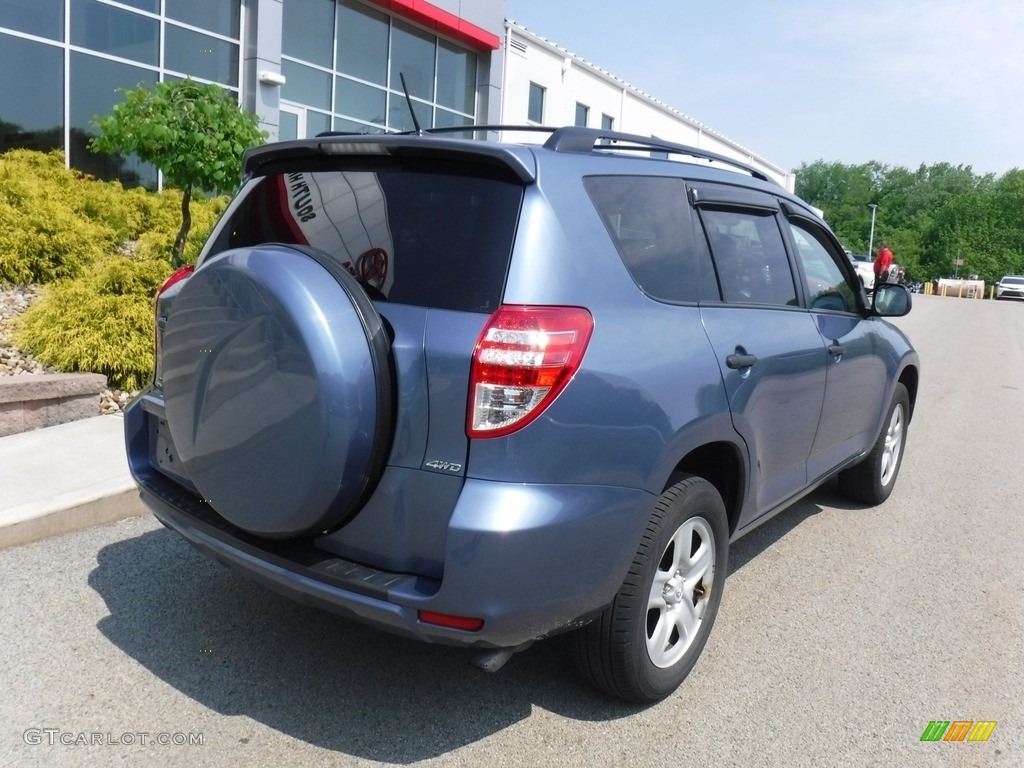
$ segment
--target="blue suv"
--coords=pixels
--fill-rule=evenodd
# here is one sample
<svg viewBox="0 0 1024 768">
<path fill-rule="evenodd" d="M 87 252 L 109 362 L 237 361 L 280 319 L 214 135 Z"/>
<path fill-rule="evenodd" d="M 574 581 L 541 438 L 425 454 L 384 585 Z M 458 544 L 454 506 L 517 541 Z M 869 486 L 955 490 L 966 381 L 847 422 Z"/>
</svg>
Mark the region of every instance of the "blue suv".
<svg viewBox="0 0 1024 768">
<path fill-rule="evenodd" d="M 725 583 L 729 543 L 836 475 L 843 492 L 863 504 L 881 504 L 893 490 L 918 389 L 919 358 L 904 335 L 881 318 L 909 312 L 912 297 L 901 285 L 882 285 L 869 301 L 842 247 L 814 210 L 751 167 L 695 148 L 614 132 L 561 127 L 541 145 L 504 144 L 435 132 L 372 136 L 331 135 L 251 149 L 244 158 L 244 182 L 195 264 L 170 276 L 156 298 L 156 377 L 126 411 L 126 451 L 143 499 L 161 521 L 211 557 L 305 603 L 417 639 L 475 648 L 481 666 L 492 670 L 536 640 L 568 631 L 583 676 L 612 695 L 638 703 L 664 698 L 682 682 L 708 639 Z"/>
</svg>

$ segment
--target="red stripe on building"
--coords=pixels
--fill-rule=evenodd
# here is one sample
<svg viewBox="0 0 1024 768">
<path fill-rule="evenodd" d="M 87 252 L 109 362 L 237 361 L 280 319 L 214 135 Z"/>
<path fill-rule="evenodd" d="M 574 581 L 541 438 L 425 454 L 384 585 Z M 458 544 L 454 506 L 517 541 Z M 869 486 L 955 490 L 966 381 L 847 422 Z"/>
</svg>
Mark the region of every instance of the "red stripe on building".
<svg viewBox="0 0 1024 768">
<path fill-rule="evenodd" d="M 424 0 L 369 0 L 374 4 L 390 12 L 411 20 L 438 33 L 452 38 L 466 45 L 481 51 L 494 50 L 500 48 L 500 40 L 498 36 Z"/>
</svg>

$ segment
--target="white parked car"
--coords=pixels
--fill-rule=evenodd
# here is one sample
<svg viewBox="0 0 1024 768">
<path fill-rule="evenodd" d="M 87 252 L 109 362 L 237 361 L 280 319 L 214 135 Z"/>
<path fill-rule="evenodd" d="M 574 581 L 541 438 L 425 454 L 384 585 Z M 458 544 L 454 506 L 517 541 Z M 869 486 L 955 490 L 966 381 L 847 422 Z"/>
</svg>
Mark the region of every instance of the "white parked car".
<svg viewBox="0 0 1024 768">
<path fill-rule="evenodd" d="M 1024 276 L 1004 276 L 996 286 L 996 299 L 1024 299 Z"/>
<path fill-rule="evenodd" d="M 873 261 L 869 255 L 854 253 L 850 251 L 846 251 L 848 257 L 855 268 L 858 275 L 866 290 L 872 290 L 874 286 L 874 280 Z"/>
</svg>

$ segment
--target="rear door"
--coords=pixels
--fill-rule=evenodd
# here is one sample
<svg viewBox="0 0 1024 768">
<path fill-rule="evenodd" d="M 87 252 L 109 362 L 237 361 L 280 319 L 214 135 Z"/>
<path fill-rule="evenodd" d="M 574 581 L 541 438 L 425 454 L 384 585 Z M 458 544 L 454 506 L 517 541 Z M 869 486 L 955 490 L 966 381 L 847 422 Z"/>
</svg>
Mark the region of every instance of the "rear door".
<svg viewBox="0 0 1024 768">
<path fill-rule="evenodd" d="M 807 461 L 816 434 L 825 392 L 826 348 L 810 314 L 801 305 L 792 267 L 786 252 L 777 201 L 772 196 L 721 185 L 700 184 L 691 191 L 705 243 L 713 255 L 721 300 L 701 304 L 703 322 L 719 363 L 730 404 L 734 426 L 746 442 L 750 458 L 751 490 L 738 525 L 744 526 L 802 489 L 807 483 Z"/>
</svg>

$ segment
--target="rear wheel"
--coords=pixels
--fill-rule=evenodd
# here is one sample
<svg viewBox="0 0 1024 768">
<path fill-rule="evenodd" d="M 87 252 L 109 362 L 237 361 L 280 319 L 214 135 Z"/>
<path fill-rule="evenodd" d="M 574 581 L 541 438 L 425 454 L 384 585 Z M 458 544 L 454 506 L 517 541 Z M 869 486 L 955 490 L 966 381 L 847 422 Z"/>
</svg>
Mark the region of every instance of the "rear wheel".
<svg viewBox="0 0 1024 768">
<path fill-rule="evenodd" d="M 897 383 L 883 427 L 871 451 L 860 463 L 840 473 L 839 484 L 841 492 L 852 500 L 870 505 L 882 504 L 888 497 L 894 486 L 901 465 L 909 415 L 909 395 L 904 385 Z"/>
<path fill-rule="evenodd" d="M 695 664 L 707 640 L 719 606 L 726 570 L 728 550 L 728 530 L 724 504 L 717 490 L 707 480 L 683 474 L 659 497 L 629 572 L 613 602 L 599 618 L 573 635 L 575 658 L 582 675 L 602 690 L 625 700 L 642 703 L 658 701 L 676 689 Z"/>
</svg>

